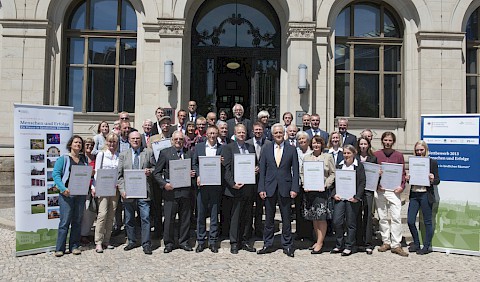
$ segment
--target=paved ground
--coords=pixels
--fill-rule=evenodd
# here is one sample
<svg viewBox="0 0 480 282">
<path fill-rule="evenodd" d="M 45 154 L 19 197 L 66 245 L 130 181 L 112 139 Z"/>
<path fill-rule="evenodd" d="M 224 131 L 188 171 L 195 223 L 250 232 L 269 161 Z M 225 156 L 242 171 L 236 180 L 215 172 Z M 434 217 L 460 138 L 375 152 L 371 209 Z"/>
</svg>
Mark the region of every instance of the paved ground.
<svg viewBox="0 0 480 282">
<path fill-rule="evenodd" d="M 4 224 L 0 226 L 0 280 L 31 281 L 49 281 L 61 279 L 71 279 L 75 281 L 112 281 L 121 279 L 154 281 L 316 281 L 331 278 L 341 281 L 351 280 L 362 281 L 398 281 L 402 280 L 447 281 L 478 281 L 480 277 L 479 269 L 480 257 L 437 253 L 421 256 L 413 254 L 406 258 L 400 257 L 389 252 L 385 253 L 374 252 L 371 257 L 361 252 L 348 257 L 326 253 L 319 255 L 311 255 L 307 249 L 296 250 L 295 258 L 288 258 L 279 250 L 272 254 L 259 255 L 242 251 L 236 256 L 229 253 L 228 242 L 224 241 L 218 254 L 214 254 L 207 250 L 199 254 L 176 250 L 169 254 L 163 254 L 163 247 L 156 248 L 151 256 L 144 255 L 140 247 L 126 253 L 121 246 L 113 250 L 106 251 L 102 254 L 96 254 L 92 247 L 88 247 L 80 256 L 66 255 L 61 258 L 55 258 L 51 252 L 21 257 L 14 257 L 15 234 L 11 227 L 14 215 L 13 208 L 0 209 L 0 217 Z M 327 247 L 333 245 L 330 238 L 327 243 Z M 256 247 L 261 247 L 261 242 L 256 241 Z M 302 243 L 297 241 L 295 245 L 302 247 Z M 309 245 L 303 243 L 303 248 Z M 158 241 L 154 243 L 158 247 Z"/>
</svg>

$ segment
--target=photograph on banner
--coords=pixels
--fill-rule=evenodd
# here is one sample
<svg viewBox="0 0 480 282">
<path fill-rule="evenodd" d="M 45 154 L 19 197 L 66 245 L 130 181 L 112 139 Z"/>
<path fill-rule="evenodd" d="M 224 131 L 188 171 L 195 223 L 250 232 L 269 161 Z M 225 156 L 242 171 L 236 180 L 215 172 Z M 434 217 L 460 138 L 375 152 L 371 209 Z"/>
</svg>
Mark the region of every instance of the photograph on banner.
<svg viewBox="0 0 480 282">
<path fill-rule="evenodd" d="M 56 240 L 60 214 L 58 199 L 59 199 L 59 191 L 53 180 L 53 169 L 58 157 L 68 153 L 66 145 L 73 132 L 73 108 L 50 106 L 14 104 L 14 111 L 15 196 L 16 256 L 42 252 L 54 249 Z"/>
<path fill-rule="evenodd" d="M 434 187 L 435 195 L 435 201 L 433 209 L 434 233 L 432 244 L 434 250 L 473 255 L 480 255 L 480 141 L 480 114 L 467 114 L 465 115 L 422 115 L 421 137 L 428 145 L 430 158 L 437 160 L 440 179 L 441 181 L 438 187 Z M 424 235 L 424 229 L 421 223 L 421 234 Z"/>
</svg>

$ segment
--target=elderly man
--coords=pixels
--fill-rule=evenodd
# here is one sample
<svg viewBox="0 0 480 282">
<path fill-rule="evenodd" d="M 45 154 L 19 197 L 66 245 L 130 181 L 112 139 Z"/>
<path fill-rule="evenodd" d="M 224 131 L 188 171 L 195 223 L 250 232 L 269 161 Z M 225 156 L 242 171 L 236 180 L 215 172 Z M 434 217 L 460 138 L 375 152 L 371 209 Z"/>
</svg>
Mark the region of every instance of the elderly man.
<svg viewBox="0 0 480 282">
<path fill-rule="evenodd" d="M 234 118 L 227 120 L 228 128 L 228 137 L 231 138 L 234 134 L 234 129 L 237 124 L 241 124 L 245 125 L 247 133 L 246 139 L 247 139 L 251 138 L 252 126 L 252 122 L 248 119 L 243 117 L 244 113 L 244 109 L 242 105 L 240 104 L 235 104 L 232 109 L 232 110 L 234 114 Z"/>
<path fill-rule="evenodd" d="M 172 119 L 168 116 L 163 116 L 165 117 L 161 117 L 159 121 L 158 120 L 161 130 L 158 134 L 159 134 L 160 139 L 164 139 L 169 138 L 171 137 L 172 131 L 170 130 L 171 124 L 170 126 L 171 120 Z"/>
<path fill-rule="evenodd" d="M 274 220 L 277 201 L 279 206 L 282 220 L 282 235 L 281 240 L 284 253 L 290 257 L 294 257 L 293 240 L 291 234 L 291 199 L 295 198 L 299 190 L 299 165 L 297 152 L 296 148 L 284 141 L 284 126 L 278 123 L 272 126 L 272 130 L 274 141 L 263 148 L 260 160 L 260 174 L 258 186 L 258 191 L 260 196 L 265 202 L 265 210 L 266 216 L 264 232 L 264 247 L 256 253 L 261 254 L 265 254 L 273 252 L 274 226 Z"/>
<path fill-rule="evenodd" d="M 272 140 L 271 129 L 269 123 L 269 117 L 270 115 L 268 111 L 264 110 L 262 110 L 257 114 L 258 122 L 260 122 L 263 126 L 264 128 L 263 133 L 266 138 L 271 141 Z"/>
<path fill-rule="evenodd" d="M 150 190 L 152 178 L 151 180 L 153 154 L 152 150 L 148 148 L 143 149 L 141 146 L 141 136 L 139 132 L 131 132 L 129 135 L 129 140 L 131 148 L 123 152 L 119 155 L 118 174 L 118 184 L 124 207 L 125 213 L 125 225 L 128 239 L 128 243 L 123 250 L 128 251 L 136 247 L 136 231 L 135 212 L 137 207 L 140 214 L 141 222 L 141 244 L 143 248 L 143 252 L 148 255 L 152 254 L 152 250 L 150 238 L 150 200 L 151 192 Z M 131 170 L 129 169 L 143 170 L 147 178 L 146 186 L 147 192 L 147 197 L 138 199 L 129 199 L 128 190 L 133 187 L 126 187 L 125 178 L 125 170 Z"/>
<path fill-rule="evenodd" d="M 351 134 L 347 131 L 348 127 L 348 119 L 346 118 L 340 117 L 342 118 L 338 118 L 338 123 L 339 131 L 342 137 L 342 142 L 343 146 L 347 145 L 348 144 L 352 145 L 355 147 L 356 147 L 357 139 L 355 135 Z"/>
<path fill-rule="evenodd" d="M 303 129 L 301 130 L 305 131 L 309 130 L 311 127 L 310 122 L 311 124 L 311 117 L 308 113 L 304 113 L 302 117 L 302 121 Z"/>
<path fill-rule="evenodd" d="M 193 251 L 192 247 L 188 244 L 191 210 L 190 199 L 191 195 L 190 191 L 191 187 L 190 185 L 183 187 L 173 187 L 170 183 L 170 160 L 191 159 L 191 155 L 189 151 L 184 148 L 184 137 L 183 133 L 179 131 L 175 131 L 172 136 L 171 140 L 172 146 L 161 151 L 155 167 L 154 176 L 159 185 L 163 189 L 164 207 L 164 245 L 165 243 L 164 253 L 169 253 L 173 251 L 175 244 L 174 233 L 174 224 L 177 213 L 179 214 L 180 222 L 179 236 L 178 240 L 180 248 L 186 251 Z M 190 177 L 195 177 L 195 170 L 188 172 Z"/>
<path fill-rule="evenodd" d="M 206 117 L 207 125 L 207 127 L 214 126 L 216 125 L 217 120 L 217 116 L 215 112 L 209 112 Z"/>
<path fill-rule="evenodd" d="M 130 123 L 130 116 L 128 112 L 124 111 L 123 111 L 119 113 L 119 120 L 122 121 L 129 121 Z M 138 130 L 134 128 L 132 126 L 130 129 L 131 132 L 136 131 Z"/>
<path fill-rule="evenodd" d="M 144 132 L 144 133 L 141 134 L 142 148 L 150 147 L 150 138 L 153 134 L 152 133 L 152 128 L 153 124 L 152 120 L 148 119 L 145 119 L 143 123 L 142 128 Z"/>
<path fill-rule="evenodd" d="M 296 135 L 298 131 L 298 127 L 296 125 L 292 124 L 290 124 L 287 128 L 286 130 L 287 134 L 286 133 L 287 138 L 286 141 L 292 146 L 297 147 L 297 144 Z"/>
<path fill-rule="evenodd" d="M 219 136 L 217 137 L 218 143 L 222 144 L 220 145 L 225 145 L 231 142 L 232 141 L 228 136 L 228 126 L 226 122 L 222 121 L 218 121 L 217 124 L 217 126 L 219 130 Z"/>
</svg>

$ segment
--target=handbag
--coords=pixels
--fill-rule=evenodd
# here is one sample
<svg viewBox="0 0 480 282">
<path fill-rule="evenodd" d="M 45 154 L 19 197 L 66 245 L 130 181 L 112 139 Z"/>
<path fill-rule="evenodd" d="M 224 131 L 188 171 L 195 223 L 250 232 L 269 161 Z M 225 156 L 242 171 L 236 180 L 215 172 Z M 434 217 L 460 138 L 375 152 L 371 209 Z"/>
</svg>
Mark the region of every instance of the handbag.
<svg viewBox="0 0 480 282">
<path fill-rule="evenodd" d="M 91 192 L 89 192 L 88 197 L 87 203 L 88 202 L 87 210 L 94 213 L 98 213 L 98 199 L 92 196 Z"/>
</svg>

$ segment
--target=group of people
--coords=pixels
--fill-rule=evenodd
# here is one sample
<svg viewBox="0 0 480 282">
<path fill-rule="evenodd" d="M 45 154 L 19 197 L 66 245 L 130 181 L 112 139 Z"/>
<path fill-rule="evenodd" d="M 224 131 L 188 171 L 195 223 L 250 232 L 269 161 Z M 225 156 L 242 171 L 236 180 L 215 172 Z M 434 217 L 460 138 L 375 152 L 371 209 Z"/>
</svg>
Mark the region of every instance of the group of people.
<svg viewBox="0 0 480 282">
<path fill-rule="evenodd" d="M 109 240 L 118 234 L 123 222 L 128 240 L 124 250 L 129 251 L 141 245 L 145 254 L 153 254 L 150 234 L 152 221 L 158 237 L 163 237 L 165 254 L 179 248 L 189 252 L 194 250 L 189 243 L 191 227 L 196 229 L 196 252 L 202 252 L 207 248 L 214 253 L 218 252 L 218 241 L 222 234 L 230 239 L 230 253 L 236 254 L 241 250 L 266 254 L 274 251 L 274 220 L 277 203 L 282 217 L 281 245 L 286 256 L 295 257 L 291 225 L 292 212 L 296 215 L 296 239 L 311 239 L 314 243 L 310 248 L 312 254 L 321 254 L 328 226 L 335 232 L 335 246 L 330 252 L 348 256 L 360 250 L 372 255 L 374 249 L 372 220 L 375 207 L 379 218 L 379 228 L 383 243 L 377 250 L 383 252 L 388 250 L 402 256 L 409 256 L 402 248 L 401 203 L 400 197 L 410 176 L 404 171 L 401 184 L 394 191 L 386 190 L 379 184 L 376 191 L 365 190 L 366 180 L 363 162 L 404 164 L 404 154 L 393 149 L 396 139 L 394 132 L 384 132 L 381 137 L 382 149 L 373 152 L 371 143 L 373 135 L 371 130 L 364 130 L 359 138 L 348 132 L 348 119 L 338 118 L 338 131 L 328 133 L 320 129 L 320 115 L 307 113 L 302 117 L 303 127 L 301 131 L 292 123 L 293 115 L 288 112 L 282 116 L 284 123 L 269 124 L 269 113 L 265 111 L 258 112 L 258 120 L 254 122 L 244 117 L 243 105 L 237 104 L 232 108 L 233 118 L 227 119 L 227 112 L 210 113 L 203 117 L 196 112 L 196 101 L 189 101 L 187 110 L 177 111 L 178 124 L 171 124 L 171 119 L 160 106 L 154 111 L 157 121 L 145 120 L 142 125 L 143 133 L 131 127 L 129 113 L 121 112 L 118 121 L 111 132 L 107 121 L 102 121 L 98 126 L 98 135 L 84 140 L 76 134 L 67 143 L 68 154 L 61 157 L 55 164 L 53 176 L 59 191 L 60 221 L 55 256 L 62 256 L 66 250 L 66 238 L 70 226 L 69 252 L 80 255 L 81 235 L 89 232 L 95 219 L 95 251 L 99 253 L 116 247 Z M 412 185 L 408 215 L 408 223 L 413 239 L 408 251 L 423 254 L 431 253 L 432 225 L 433 186 L 439 183 L 437 161 L 430 159 L 430 187 Z M 97 214 L 85 210 L 86 196 L 71 196 L 68 189 L 69 173 L 72 165 L 91 165 L 95 168 L 92 173 L 91 195 L 99 200 Z M 95 178 L 97 169 L 118 169 L 117 195 L 108 197 L 96 197 Z M 255 154 L 255 185 L 235 182 L 235 154 Z M 147 180 L 147 197 L 142 199 L 130 199 L 125 184 L 125 171 L 131 169 L 143 170 Z M 220 185 L 203 185 L 209 175 L 200 175 L 199 161 L 202 156 L 220 156 L 222 181 Z M 304 190 L 304 161 L 322 161 L 324 165 L 324 180 L 316 190 Z M 354 170 L 356 175 L 356 192 L 347 200 L 336 193 L 335 174 L 337 170 Z M 190 159 L 192 170 L 187 172 L 192 182 L 184 187 L 173 187 L 170 178 L 170 161 Z M 415 221 L 421 207 L 426 229 L 426 236 L 421 247 Z M 416 156 L 428 156 L 428 144 L 419 140 L 413 150 Z M 152 143 L 170 139 L 171 146 L 160 151 L 156 159 Z M 253 246 L 253 235 L 263 237 L 264 245 L 258 252 Z M 136 214 L 140 218 L 141 238 L 139 244 L 136 236 Z M 177 214 L 179 219 L 178 237 L 174 233 Z M 207 216 L 211 220 L 207 233 Z"/>
</svg>

